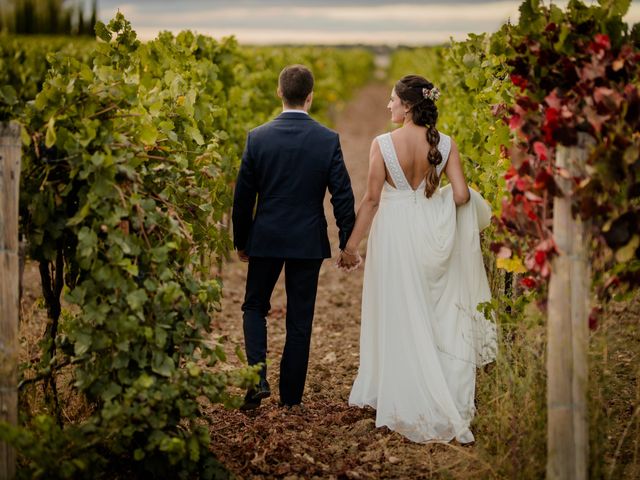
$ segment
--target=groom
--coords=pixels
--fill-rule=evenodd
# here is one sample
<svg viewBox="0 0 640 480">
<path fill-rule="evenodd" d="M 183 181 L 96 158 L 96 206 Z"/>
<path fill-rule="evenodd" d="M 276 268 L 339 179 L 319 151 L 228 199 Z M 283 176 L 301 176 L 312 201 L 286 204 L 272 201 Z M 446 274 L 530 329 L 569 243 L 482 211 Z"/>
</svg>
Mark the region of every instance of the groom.
<svg viewBox="0 0 640 480">
<path fill-rule="evenodd" d="M 277 94 L 282 99 L 283 111 L 276 119 L 249 131 L 236 184 L 232 216 L 234 241 L 240 259 L 249 263 L 243 312 L 243 325 L 247 358 L 250 365 L 266 363 L 267 345 L 266 317 L 270 309 L 270 299 L 279 275 L 284 267 L 287 300 L 286 317 L 286 339 L 280 367 L 280 405 L 290 407 L 301 403 L 307 370 L 311 334 L 319 272 L 323 259 L 331 257 L 323 200 L 328 187 L 339 232 L 340 250 L 344 248 L 355 222 L 354 199 L 349 177 L 344 163 L 338 134 L 312 119 L 308 114 L 313 98 L 314 79 L 310 70 L 303 65 L 289 65 L 279 75 Z M 256 409 L 271 392 L 266 376 L 266 366 L 262 367 L 259 384 L 247 392 L 242 409 Z M 346 258 L 347 263 L 357 264 L 357 259 Z"/>
</svg>

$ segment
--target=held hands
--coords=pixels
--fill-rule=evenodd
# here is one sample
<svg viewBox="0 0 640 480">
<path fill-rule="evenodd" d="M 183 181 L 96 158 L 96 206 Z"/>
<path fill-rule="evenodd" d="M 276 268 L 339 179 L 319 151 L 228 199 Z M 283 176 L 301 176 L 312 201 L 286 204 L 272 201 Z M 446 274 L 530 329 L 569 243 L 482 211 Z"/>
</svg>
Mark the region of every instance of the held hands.
<svg viewBox="0 0 640 480">
<path fill-rule="evenodd" d="M 347 272 L 351 272 L 355 270 L 360 266 L 362 262 L 362 258 L 357 251 L 351 252 L 346 249 L 342 250 L 336 262 L 336 266 L 341 270 Z"/>
<path fill-rule="evenodd" d="M 342 250 L 336 262 L 336 266 L 340 269 L 344 271 L 349 272 L 356 270 L 362 263 L 362 258 L 357 251 L 353 253 L 348 251 L 346 250 Z M 243 262 L 249 262 L 249 257 L 244 250 L 238 250 L 237 252 L 239 259 Z"/>
</svg>

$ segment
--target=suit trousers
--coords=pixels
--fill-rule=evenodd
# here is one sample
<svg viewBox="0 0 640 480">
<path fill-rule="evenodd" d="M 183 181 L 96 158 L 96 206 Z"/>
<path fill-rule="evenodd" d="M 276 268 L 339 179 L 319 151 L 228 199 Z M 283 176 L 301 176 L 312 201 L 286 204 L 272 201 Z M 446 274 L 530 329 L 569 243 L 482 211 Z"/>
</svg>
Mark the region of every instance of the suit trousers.
<svg viewBox="0 0 640 480">
<path fill-rule="evenodd" d="M 280 381 L 279 385 L 280 401 L 287 405 L 299 404 L 302 399 L 306 377 L 309 355 L 310 344 L 319 273 L 323 259 L 295 259 L 250 257 L 247 278 L 245 298 L 242 308 L 246 355 L 250 366 L 266 362 L 267 346 L 267 327 L 266 318 L 271 307 L 270 301 L 274 287 L 284 266 L 287 302 L 286 315 L 286 339 L 280 366 Z M 260 372 L 261 380 L 266 380 L 266 365 Z"/>
</svg>

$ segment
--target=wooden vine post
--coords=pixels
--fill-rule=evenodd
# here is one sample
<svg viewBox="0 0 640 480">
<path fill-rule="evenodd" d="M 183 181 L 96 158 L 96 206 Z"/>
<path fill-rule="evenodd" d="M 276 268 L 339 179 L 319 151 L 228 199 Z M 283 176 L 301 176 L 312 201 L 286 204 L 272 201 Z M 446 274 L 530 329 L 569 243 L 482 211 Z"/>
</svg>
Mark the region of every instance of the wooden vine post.
<svg viewBox="0 0 640 480">
<path fill-rule="evenodd" d="M 588 364 L 587 359 L 591 274 L 588 255 L 588 239 L 587 226 L 578 218 L 573 218 L 571 212 L 571 181 L 559 175 L 556 180 L 566 196 L 554 198 L 553 229 L 554 237 L 559 253 L 553 262 L 549 288 L 548 311 L 547 394 L 548 418 L 548 443 L 547 478 L 555 480 L 586 480 L 588 461 L 588 433 L 587 400 Z M 558 147 L 556 154 L 556 166 L 568 172 L 571 176 L 583 174 L 592 137 L 581 134 L 577 147 Z"/>
<path fill-rule="evenodd" d="M 19 186 L 21 152 L 20 127 L 16 123 L 0 123 L 0 270 L 0 421 L 16 425 L 18 416 L 17 375 L 18 349 L 19 287 L 18 220 Z M 8 445 L 0 441 L 0 480 L 7 480 L 15 477 L 16 469 L 16 452 Z"/>
</svg>

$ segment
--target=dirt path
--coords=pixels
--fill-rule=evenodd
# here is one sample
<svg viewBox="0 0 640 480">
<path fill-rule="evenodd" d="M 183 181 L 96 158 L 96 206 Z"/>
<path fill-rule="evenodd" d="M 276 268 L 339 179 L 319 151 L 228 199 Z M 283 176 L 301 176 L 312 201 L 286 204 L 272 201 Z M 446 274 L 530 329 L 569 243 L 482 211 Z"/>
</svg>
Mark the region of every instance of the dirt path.
<svg viewBox="0 0 640 480">
<path fill-rule="evenodd" d="M 347 402 L 351 386 L 357 372 L 362 269 L 349 275 L 338 271 L 331 261 L 326 261 L 321 269 L 312 340 L 311 355 L 304 400 L 306 412 L 285 411 L 277 406 L 278 368 L 284 341 L 284 317 L 287 309 L 282 276 L 272 297 L 272 309 L 268 320 L 269 338 L 269 380 L 275 395 L 265 401 L 257 412 L 248 415 L 237 411 L 226 411 L 220 406 L 213 407 L 212 448 L 223 463 L 241 478 L 438 478 L 438 470 L 444 467 L 450 473 L 455 470 L 456 457 L 469 455 L 470 451 L 443 445 L 416 445 L 385 428 L 375 430 L 373 410 L 348 407 Z M 387 85 L 371 84 L 360 91 L 342 112 L 336 123 L 357 202 L 361 199 L 365 189 L 371 139 L 389 128 L 386 106 L 389 91 Z M 216 330 L 228 335 L 227 352 L 243 344 L 240 307 L 244 293 L 246 265 L 234 260 L 224 268 L 225 297 Z M 337 252 L 337 233 L 328 198 L 325 203 L 333 252 Z"/>
</svg>

